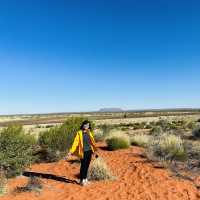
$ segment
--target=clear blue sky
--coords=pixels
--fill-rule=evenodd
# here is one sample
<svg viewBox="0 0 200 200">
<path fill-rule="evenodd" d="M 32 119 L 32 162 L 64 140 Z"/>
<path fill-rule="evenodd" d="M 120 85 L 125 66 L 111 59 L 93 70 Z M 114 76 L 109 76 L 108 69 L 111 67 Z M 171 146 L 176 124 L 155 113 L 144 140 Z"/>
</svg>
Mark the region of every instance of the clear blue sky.
<svg viewBox="0 0 200 200">
<path fill-rule="evenodd" d="M 192 0 L 94 0 L 70 0 L 8 0 L 0 2 L 0 73 L 1 77 L 0 86 L 0 114 L 57 112 L 88 111 L 96 110 L 103 107 L 120 107 L 126 109 L 162 108 L 183 107 L 200 107 L 200 2 Z"/>
</svg>

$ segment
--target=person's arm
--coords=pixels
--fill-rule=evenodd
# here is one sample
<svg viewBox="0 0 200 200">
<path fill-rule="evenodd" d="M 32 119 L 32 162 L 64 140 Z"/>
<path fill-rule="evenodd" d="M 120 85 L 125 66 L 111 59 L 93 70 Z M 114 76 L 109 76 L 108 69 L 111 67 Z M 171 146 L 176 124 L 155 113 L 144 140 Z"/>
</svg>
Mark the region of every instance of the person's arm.
<svg viewBox="0 0 200 200">
<path fill-rule="evenodd" d="M 67 160 L 72 154 L 73 156 L 73 154 L 76 150 L 79 143 L 79 134 L 77 133 L 73 142 L 71 149 L 70 149 L 68 154 L 67 155 L 65 159 Z"/>
</svg>

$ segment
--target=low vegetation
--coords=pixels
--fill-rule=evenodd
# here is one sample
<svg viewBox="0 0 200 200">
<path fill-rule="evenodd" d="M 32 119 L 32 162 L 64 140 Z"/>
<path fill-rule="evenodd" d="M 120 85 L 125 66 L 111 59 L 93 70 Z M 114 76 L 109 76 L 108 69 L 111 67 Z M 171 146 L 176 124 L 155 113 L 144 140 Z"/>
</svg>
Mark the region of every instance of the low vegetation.
<svg viewBox="0 0 200 200">
<path fill-rule="evenodd" d="M 182 160 L 186 159 L 187 155 L 184 145 L 183 140 L 178 136 L 167 134 L 165 134 L 158 138 L 154 138 L 149 144 L 149 146 L 147 149 L 148 154 L 149 154 L 153 157 L 159 160 L 171 161 L 176 160 Z"/>
<path fill-rule="evenodd" d="M 134 145 L 142 147 L 147 147 L 152 137 L 148 135 L 142 134 L 138 134 L 133 136 L 132 136 L 130 140 L 131 140 L 131 145 Z"/>
<path fill-rule="evenodd" d="M 197 138 L 195 139 L 200 139 L 200 126 L 199 126 L 195 128 L 192 132 L 193 137 Z"/>
<path fill-rule="evenodd" d="M 89 175 L 88 173 L 89 179 L 90 180 L 98 180 L 96 181 L 105 180 L 110 180 L 114 179 L 114 176 L 112 175 L 105 162 L 102 158 L 97 158 L 92 164 L 89 170 Z"/>
<path fill-rule="evenodd" d="M 109 150 L 125 149 L 130 147 L 130 140 L 129 136 L 121 132 L 118 132 L 114 130 L 114 131 L 110 133 L 108 137 L 106 139 L 107 146 Z"/>
<path fill-rule="evenodd" d="M 33 152 L 33 148 L 36 144 L 36 140 L 34 136 L 29 134 L 25 134 L 21 126 L 9 126 L 8 128 L 4 128 L 0 133 L 0 168 L 4 170 L 6 172 L 6 176 L 9 177 L 13 177 L 17 175 L 20 175 L 23 169 L 29 166 L 30 166 L 30 164 L 34 162 Z"/>
<path fill-rule="evenodd" d="M 6 178 L 4 170 L 0 170 L 0 197 L 5 195 L 8 191 L 7 190 L 7 178 Z"/>
<path fill-rule="evenodd" d="M 36 177 L 30 177 L 28 180 L 27 184 L 25 186 L 21 187 L 19 187 L 15 188 L 14 193 L 29 192 L 33 192 L 40 193 L 42 191 L 43 187 L 42 183 L 40 179 Z"/>
</svg>

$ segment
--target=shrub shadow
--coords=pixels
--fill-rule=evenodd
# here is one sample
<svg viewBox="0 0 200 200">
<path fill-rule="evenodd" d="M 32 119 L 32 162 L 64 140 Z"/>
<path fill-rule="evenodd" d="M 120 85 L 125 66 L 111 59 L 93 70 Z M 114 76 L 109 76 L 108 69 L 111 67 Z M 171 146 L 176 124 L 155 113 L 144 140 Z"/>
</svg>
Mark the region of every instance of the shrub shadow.
<svg viewBox="0 0 200 200">
<path fill-rule="evenodd" d="M 28 177 L 37 177 L 42 178 L 49 179 L 61 182 L 74 184 L 78 184 L 79 183 L 75 180 L 71 180 L 64 177 L 62 177 L 52 174 L 40 173 L 36 172 L 32 172 L 24 171 L 22 175 Z"/>
</svg>

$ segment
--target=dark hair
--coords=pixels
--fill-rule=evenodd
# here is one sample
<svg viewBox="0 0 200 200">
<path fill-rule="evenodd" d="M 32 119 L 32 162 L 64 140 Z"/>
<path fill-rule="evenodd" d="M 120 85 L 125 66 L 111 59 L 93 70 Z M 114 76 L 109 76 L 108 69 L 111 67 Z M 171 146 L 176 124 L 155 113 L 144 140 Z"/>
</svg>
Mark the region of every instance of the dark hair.
<svg viewBox="0 0 200 200">
<path fill-rule="evenodd" d="M 83 130 L 84 125 L 88 124 L 89 122 L 89 129 L 92 130 L 91 122 L 88 120 L 87 120 L 83 121 L 83 123 L 81 125 L 80 129 Z"/>
</svg>

